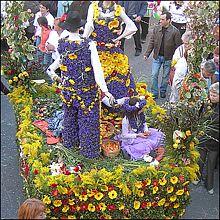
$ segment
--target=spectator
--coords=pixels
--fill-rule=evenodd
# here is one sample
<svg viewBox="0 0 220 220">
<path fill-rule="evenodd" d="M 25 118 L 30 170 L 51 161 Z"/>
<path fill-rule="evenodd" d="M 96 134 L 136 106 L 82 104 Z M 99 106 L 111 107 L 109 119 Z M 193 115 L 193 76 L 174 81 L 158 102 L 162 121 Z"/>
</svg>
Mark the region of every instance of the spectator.
<svg viewBox="0 0 220 220">
<path fill-rule="evenodd" d="M 217 81 L 215 73 L 216 73 L 216 68 L 215 63 L 211 60 L 206 61 L 203 65 L 202 63 L 201 68 L 202 77 L 206 80 L 207 84 L 207 89 L 209 89 L 211 85 L 212 84 L 216 82 Z"/>
<path fill-rule="evenodd" d="M 147 1 L 147 11 L 143 17 L 142 16 L 141 23 L 141 43 L 145 43 L 146 41 L 146 37 L 148 33 L 150 18 L 151 17 L 153 13 L 153 9 L 156 7 L 157 3 L 156 1 Z"/>
<path fill-rule="evenodd" d="M 207 135 L 211 138 L 202 143 L 199 149 L 200 154 L 199 165 L 200 169 L 199 170 L 200 174 L 202 173 L 205 161 L 206 161 L 206 157 L 208 157 L 207 164 L 207 173 L 205 177 L 205 186 L 209 194 L 213 194 L 214 192 L 214 170 L 219 153 L 219 82 L 212 84 L 209 89 L 209 98 L 212 104 L 212 109 L 214 110 L 213 114 L 210 119 L 212 123 L 213 130 L 207 132 Z M 193 181 L 193 184 L 197 185 L 201 180 L 202 179 L 201 175 L 199 175 L 199 179 L 195 181 Z"/>
<path fill-rule="evenodd" d="M 48 1 L 41 1 L 39 7 L 40 7 L 40 11 L 35 14 L 35 18 L 33 26 L 34 24 L 35 28 L 35 44 L 37 47 L 40 43 L 41 33 L 41 28 L 38 23 L 37 20 L 38 18 L 43 16 L 47 18 L 48 24 L 52 30 L 52 28 L 54 23 L 54 17 L 50 14 L 49 10 L 50 6 L 50 2 Z"/>
<path fill-rule="evenodd" d="M 176 27 L 180 32 L 181 36 L 185 33 L 186 29 L 186 25 L 187 21 L 186 17 L 184 13 L 184 11 L 186 7 L 186 3 L 183 1 L 174 1 L 170 4 L 169 11 L 172 15 L 172 25 Z"/>
<path fill-rule="evenodd" d="M 18 219 L 46 219 L 45 208 L 45 206 L 43 202 L 38 199 L 32 198 L 33 199 L 28 199 L 19 207 L 18 214 Z"/>
<path fill-rule="evenodd" d="M 188 71 L 187 60 L 187 55 L 189 48 L 190 50 L 189 42 L 191 38 L 191 32 L 185 32 L 182 36 L 182 38 L 183 44 L 176 49 L 172 59 L 171 68 L 173 65 L 174 71 L 174 76 L 172 82 L 171 92 L 170 97 L 170 102 L 174 102 L 173 103 L 179 100 L 179 90 L 182 84 L 182 82 L 186 75 Z"/>
<path fill-rule="evenodd" d="M 167 89 L 170 70 L 172 57 L 177 47 L 179 47 L 182 43 L 182 42 L 179 30 L 171 24 L 171 14 L 168 12 L 164 12 L 160 17 L 160 25 L 155 26 L 146 52 L 145 51 L 144 59 L 148 59 L 152 51 L 154 50 L 152 69 L 151 82 L 151 91 L 153 94 L 155 99 L 157 99 L 159 94 L 158 87 L 158 78 L 161 65 L 163 64 L 163 71 L 162 80 L 160 88 L 160 97 L 165 99 L 166 95 L 166 91 Z"/>
<path fill-rule="evenodd" d="M 80 14 L 83 20 L 86 20 L 87 18 L 88 10 L 90 3 L 90 1 L 72 1 L 72 2 L 69 7 L 69 9 L 67 13 L 70 11 L 78 11 Z"/>
<path fill-rule="evenodd" d="M 40 53 L 40 55 L 42 54 L 43 56 L 43 66 L 44 64 L 47 68 L 50 65 L 52 60 L 51 61 L 52 56 L 50 52 L 49 54 L 46 49 L 46 42 L 48 38 L 51 31 L 51 30 L 48 25 L 48 21 L 47 21 L 46 17 L 41 17 L 37 19 L 37 21 L 39 25 L 42 29 L 41 34 L 41 40 L 39 45 L 38 46 L 39 49 L 42 53 Z"/>
<path fill-rule="evenodd" d="M 140 37 L 140 24 L 142 17 L 144 17 L 145 14 L 147 10 L 147 5 L 146 1 L 119 1 L 118 3 L 123 7 L 125 8 L 125 12 L 130 19 L 134 22 L 138 30 L 136 32 L 133 36 L 134 37 L 135 47 L 135 56 L 139 56 L 141 54 L 142 50 L 141 42 Z M 121 41 L 121 49 L 124 51 L 125 38 L 124 37 Z M 123 24 L 123 29 L 125 29 L 125 27 Z"/>
<path fill-rule="evenodd" d="M 58 1 L 50 1 L 50 9 L 49 7 L 51 15 L 54 17 L 58 16 L 57 15 L 58 5 Z"/>
<path fill-rule="evenodd" d="M 58 44 L 59 39 L 67 37 L 69 33 L 67 30 L 63 30 L 60 26 L 59 28 L 60 18 L 55 18 L 54 23 L 54 30 L 51 31 L 48 38 L 46 42 L 46 49 L 47 51 L 52 53 L 52 57 L 54 61 L 55 60 L 59 57 L 59 54 L 57 50 Z"/>
<path fill-rule="evenodd" d="M 213 54 L 214 54 L 213 61 L 215 63 L 216 69 L 215 76 L 216 74 L 216 80 L 219 81 L 219 46 L 217 46 L 214 51 Z"/>
</svg>

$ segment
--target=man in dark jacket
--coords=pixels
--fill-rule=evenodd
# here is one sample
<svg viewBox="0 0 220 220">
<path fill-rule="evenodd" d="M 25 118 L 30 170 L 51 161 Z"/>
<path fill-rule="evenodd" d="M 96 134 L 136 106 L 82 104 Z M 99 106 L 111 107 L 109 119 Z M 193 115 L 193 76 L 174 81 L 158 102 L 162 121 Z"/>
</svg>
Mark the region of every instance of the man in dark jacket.
<svg viewBox="0 0 220 220">
<path fill-rule="evenodd" d="M 160 95 L 161 99 L 166 97 L 166 92 L 168 84 L 169 74 L 171 65 L 171 61 L 174 53 L 177 47 L 179 47 L 182 43 L 181 36 L 179 30 L 171 24 L 171 14 L 166 11 L 161 14 L 160 19 L 160 25 L 156 26 L 153 30 L 147 50 L 145 53 L 144 58 L 148 59 L 152 51 L 154 50 L 153 59 L 151 79 L 151 91 L 154 95 L 155 99 L 158 98 L 159 93 L 158 88 L 158 78 L 161 65 L 163 64 L 163 71 L 162 80 L 160 88 Z"/>
<path fill-rule="evenodd" d="M 135 56 L 139 56 L 141 54 L 142 50 L 140 35 L 140 23 L 142 16 L 143 18 L 147 10 L 147 1 L 118 1 L 118 2 L 125 10 L 125 12 L 130 19 L 134 22 L 138 30 L 137 31 L 133 36 L 134 38 L 135 45 L 135 49 L 136 51 Z M 124 49 L 125 37 L 121 41 L 121 47 L 123 51 Z"/>
</svg>

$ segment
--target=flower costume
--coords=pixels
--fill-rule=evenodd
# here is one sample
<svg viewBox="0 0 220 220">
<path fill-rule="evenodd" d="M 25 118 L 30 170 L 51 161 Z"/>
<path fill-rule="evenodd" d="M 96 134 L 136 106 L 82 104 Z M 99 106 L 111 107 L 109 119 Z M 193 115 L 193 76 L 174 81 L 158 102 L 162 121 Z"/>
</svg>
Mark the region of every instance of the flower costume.
<svg viewBox="0 0 220 220">
<path fill-rule="evenodd" d="M 164 134 L 156 129 L 147 127 L 145 116 L 143 112 L 136 114 L 132 114 L 136 111 L 140 111 L 142 107 L 146 106 L 146 101 L 144 100 L 139 101 L 135 106 L 131 106 L 129 103 L 129 99 L 124 102 L 123 106 L 121 107 L 125 110 L 126 114 L 122 121 L 122 132 L 120 136 L 119 134 L 119 138 L 122 142 L 121 147 L 123 151 L 130 155 L 131 159 L 134 160 L 138 160 L 143 159 L 145 155 L 147 155 L 152 151 L 164 145 Z M 150 133 L 148 137 L 147 135 L 147 138 L 138 137 L 138 134 L 141 133 L 147 132 L 148 130 Z"/>
<path fill-rule="evenodd" d="M 133 31 L 133 35 L 137 29 L 135 25 L 125 13 L 120 5 L 114 4 L 107 9 L 105 9 L 102 2 L 94 2 L 90 4 L 88 12 L 87 21 L 84 32 L 83 37 L 90 38 L 97 42 L 97 48 L 104 73 L 105 79 L 109 89 L 110 93 L 117 99 L 119 99 L 128 96 L 135 91 L 135 85 L 133 77 L 129 69 L 128 58 L 119 47 L 115 46 L 114 42 L 112 40 L 116 39 L 121 29 L 121 23 L 123 22 L 127 25 L 123 34 L 130 31 Z M 131 37 L 131 33 L 127 38 Z"/>
<path fill-rule="evenodd" d="M 63 128 L 62 134 L 64 146 L 68 148 L 75 147 L 79 147 L 81 154 L 88 158 L 95 158 L 100 156 L 100 100 L 100 93 L 97 86 L 99 86 L 102 91 L 107 94 L 108 90 L 104 78 L 104 76 L 99 59 L 95 43 L 89 39 L 84 39 L 77 33 L 71 33 L 70 31 L 69 36 L 59 41 L 58 51 L 61 56 L 49 67 L 47 72 L 53 80 L 58 75 L 54 72 L 59 66 L 61 70 L 61 79 L 62 83 L 61 90 L 61 98 L 63 102 L 64 113 Z M 67 21 L 63 26 L 71 29 L 73 21 L 66 25 Z M 75 11 L 72 16 L 76 16 Z"/>
</svg>

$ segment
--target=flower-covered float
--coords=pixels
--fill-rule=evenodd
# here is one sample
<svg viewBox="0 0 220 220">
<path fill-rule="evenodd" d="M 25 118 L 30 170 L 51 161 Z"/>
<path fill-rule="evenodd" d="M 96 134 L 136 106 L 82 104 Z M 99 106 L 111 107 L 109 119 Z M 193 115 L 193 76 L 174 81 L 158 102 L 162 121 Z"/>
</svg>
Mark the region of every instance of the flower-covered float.
<svg viewBox="0 0 220 220">
<path fill-rule="evenodd" d="M 157 105 L 152 96 L 147 90 L 147 85 L 143 82 L 136 82 L 136 89 L 139 95 L 144 95 L 147 101 L 145 109 L 149 126 L 160 128 L 166 135 L 166 153 L 164 158 L 158 166 L 150 166 L 144 161 L 134 162 L 124 159 L 121 154 L 114 158 L 104 157 L 94 160 L 84 158 L 74 151 L 64 148 L 60 143 L 52 145 L 47 145 L 46 136 L 32 123 L 38 119 L 43 119 L 51 115 L 60 103 L 59 88 L 55 85 L 50 86 L 46 83 L 38 84 L 33 79 L 38 71 L 28 70 L 26 64 L 31 62 L 34 48 L 23 46 L 29 43 L 24 34 L 24 29 L 21 25 L 29 16 L 27 12 L 23 12 L 23 5 L 21 1 L 12 2 L 7 7 L 8 16 L 5 20 L 2 32 L 12 50 L 7 56 L 18 66 L 10 65 L 4 59 L 3 71 L 9 81 L 12 90 L 9 96 L 16 114 L 18 127 L 16 135 L 20 152 L 20 158 L 21 174 L 24 179 L 24 186 L 27 197 L 38 197 L 46 204 L 47 218 L 52 219 L 123 219 L 127 218 L 134 219 L 161 219 L 180 218 L 184 213 L 186 208 L 190 201 L 190 190 L 189 185 L 192 180 L 196 179 L 196 173 L 198 169 L 197 161 L 199 156 L 197 149 L 200 137 L 205 135 L 204 121 L 210 113 L 209 111 L 200 111 L 206 99 L 205 95 L 202 99 L 192 99 L 196 96 L 189 90 L 190 97 L 183 92 L 183 100 L 175 105 L 166 104 L 163 108 Z M 101 126 L 103 138 L 109 138 L 120 129 L 120 118 L 115 118 L 113 112 L 109 118 L 105 118 L 105 123 Z M 195 73 L 191 67 L 190 80 L 186 80 L 184 88 L 191 88 Z M 198 56 L 196 49 L 200 42 L 197 38 L 193 43 L 192 60 L 194 54 Z M 217 6 L 204 2 L 208 10 Z M 206 30 L 210 24 L 206 23 L 204 29 L 203 35 L 208 34 Z M 200 84 L 196 91 L 201 92 L 204 86 Z M 188 13 L 194 13 L 193 9 Z"/>
</svg>

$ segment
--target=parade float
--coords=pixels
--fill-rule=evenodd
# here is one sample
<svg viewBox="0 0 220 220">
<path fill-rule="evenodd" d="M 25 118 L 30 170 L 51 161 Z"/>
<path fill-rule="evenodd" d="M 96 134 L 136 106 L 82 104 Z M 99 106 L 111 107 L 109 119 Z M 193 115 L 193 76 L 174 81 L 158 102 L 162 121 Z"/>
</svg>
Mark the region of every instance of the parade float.
<svg viewBox="0 0 220 220">
<path fill-rule="evenodd" d="M 191 28 L 196 37 L 191 43 L 193 47 L 190 56 L 190 72 L 185 81 L 182 92 L 182 100 L 175 105 L 167 103 L 162 107 L 158 106 L 151 95 L 147 90 L 147 85 L 143 82 L 136 82 L 136 89 L 139 95 L 144 95 L 147 101 L 145 108 L 148 125 L 162 130 L 166 136 L 166 154 L 158 166 L 151 166 L 144 161 L 131 161 L 124 159 L 118 144 L 111 140 L 112 136 L 121 129 L 121 117 L 114 118 L 114 114 L 110 115 L 111 121 L 103 111 L 101 129 L 104 153 L 100 159 L 93 160 L 84 158 L 76 151 L 62 147 L 62 142 L 55 140 L 55 144 L 48 144 L 48 139 L 52 136 L 50 130 L 33 124 L 37 120 L 43 120 L 51 116 L 59 107 L 60 101 L 60 91 L 56 84 L 51 85 L 41 80 L 45 74 L 33 60 L 33 52 L 35 48 L 25 36 L 25 28 L 23 24 L 30 16 L 29 12 L 25 12 L 21 1 L 10 2 L 6 9 L 7 17 L 2 28 L 2 37 L 6 37 L 10 50 L 2 55 L 2 70 L 11 88 L 11 93 L 8 95 L 15 111 L 17 122 L 17 142 L 20 155 L 20 173 L 24 180 L 24 191 L 27 197 L 35 197 L 41 199 L 46 205 L 47 218 L 52 219 L 160 219 L 180 218 L 185 212 L 187 206 L 190 202 L 190 189 L 189 184 L 196 178 L 199 167 L 197 163 L 199 156 L 197 149 L 200 137 L 205 136 L 210 110 L 201 111 L 207 98 L 204 92 L 204 84 L 198 75 L 203 50 L 207 53 L 212 51 L 205 45 L 210 45 L 211 30 L 218 7 L 218 2 L 190 2 L 187 13 L 191 18 Z M 210 21 L 201 20 L 204 12 Z"/>
</svg>

